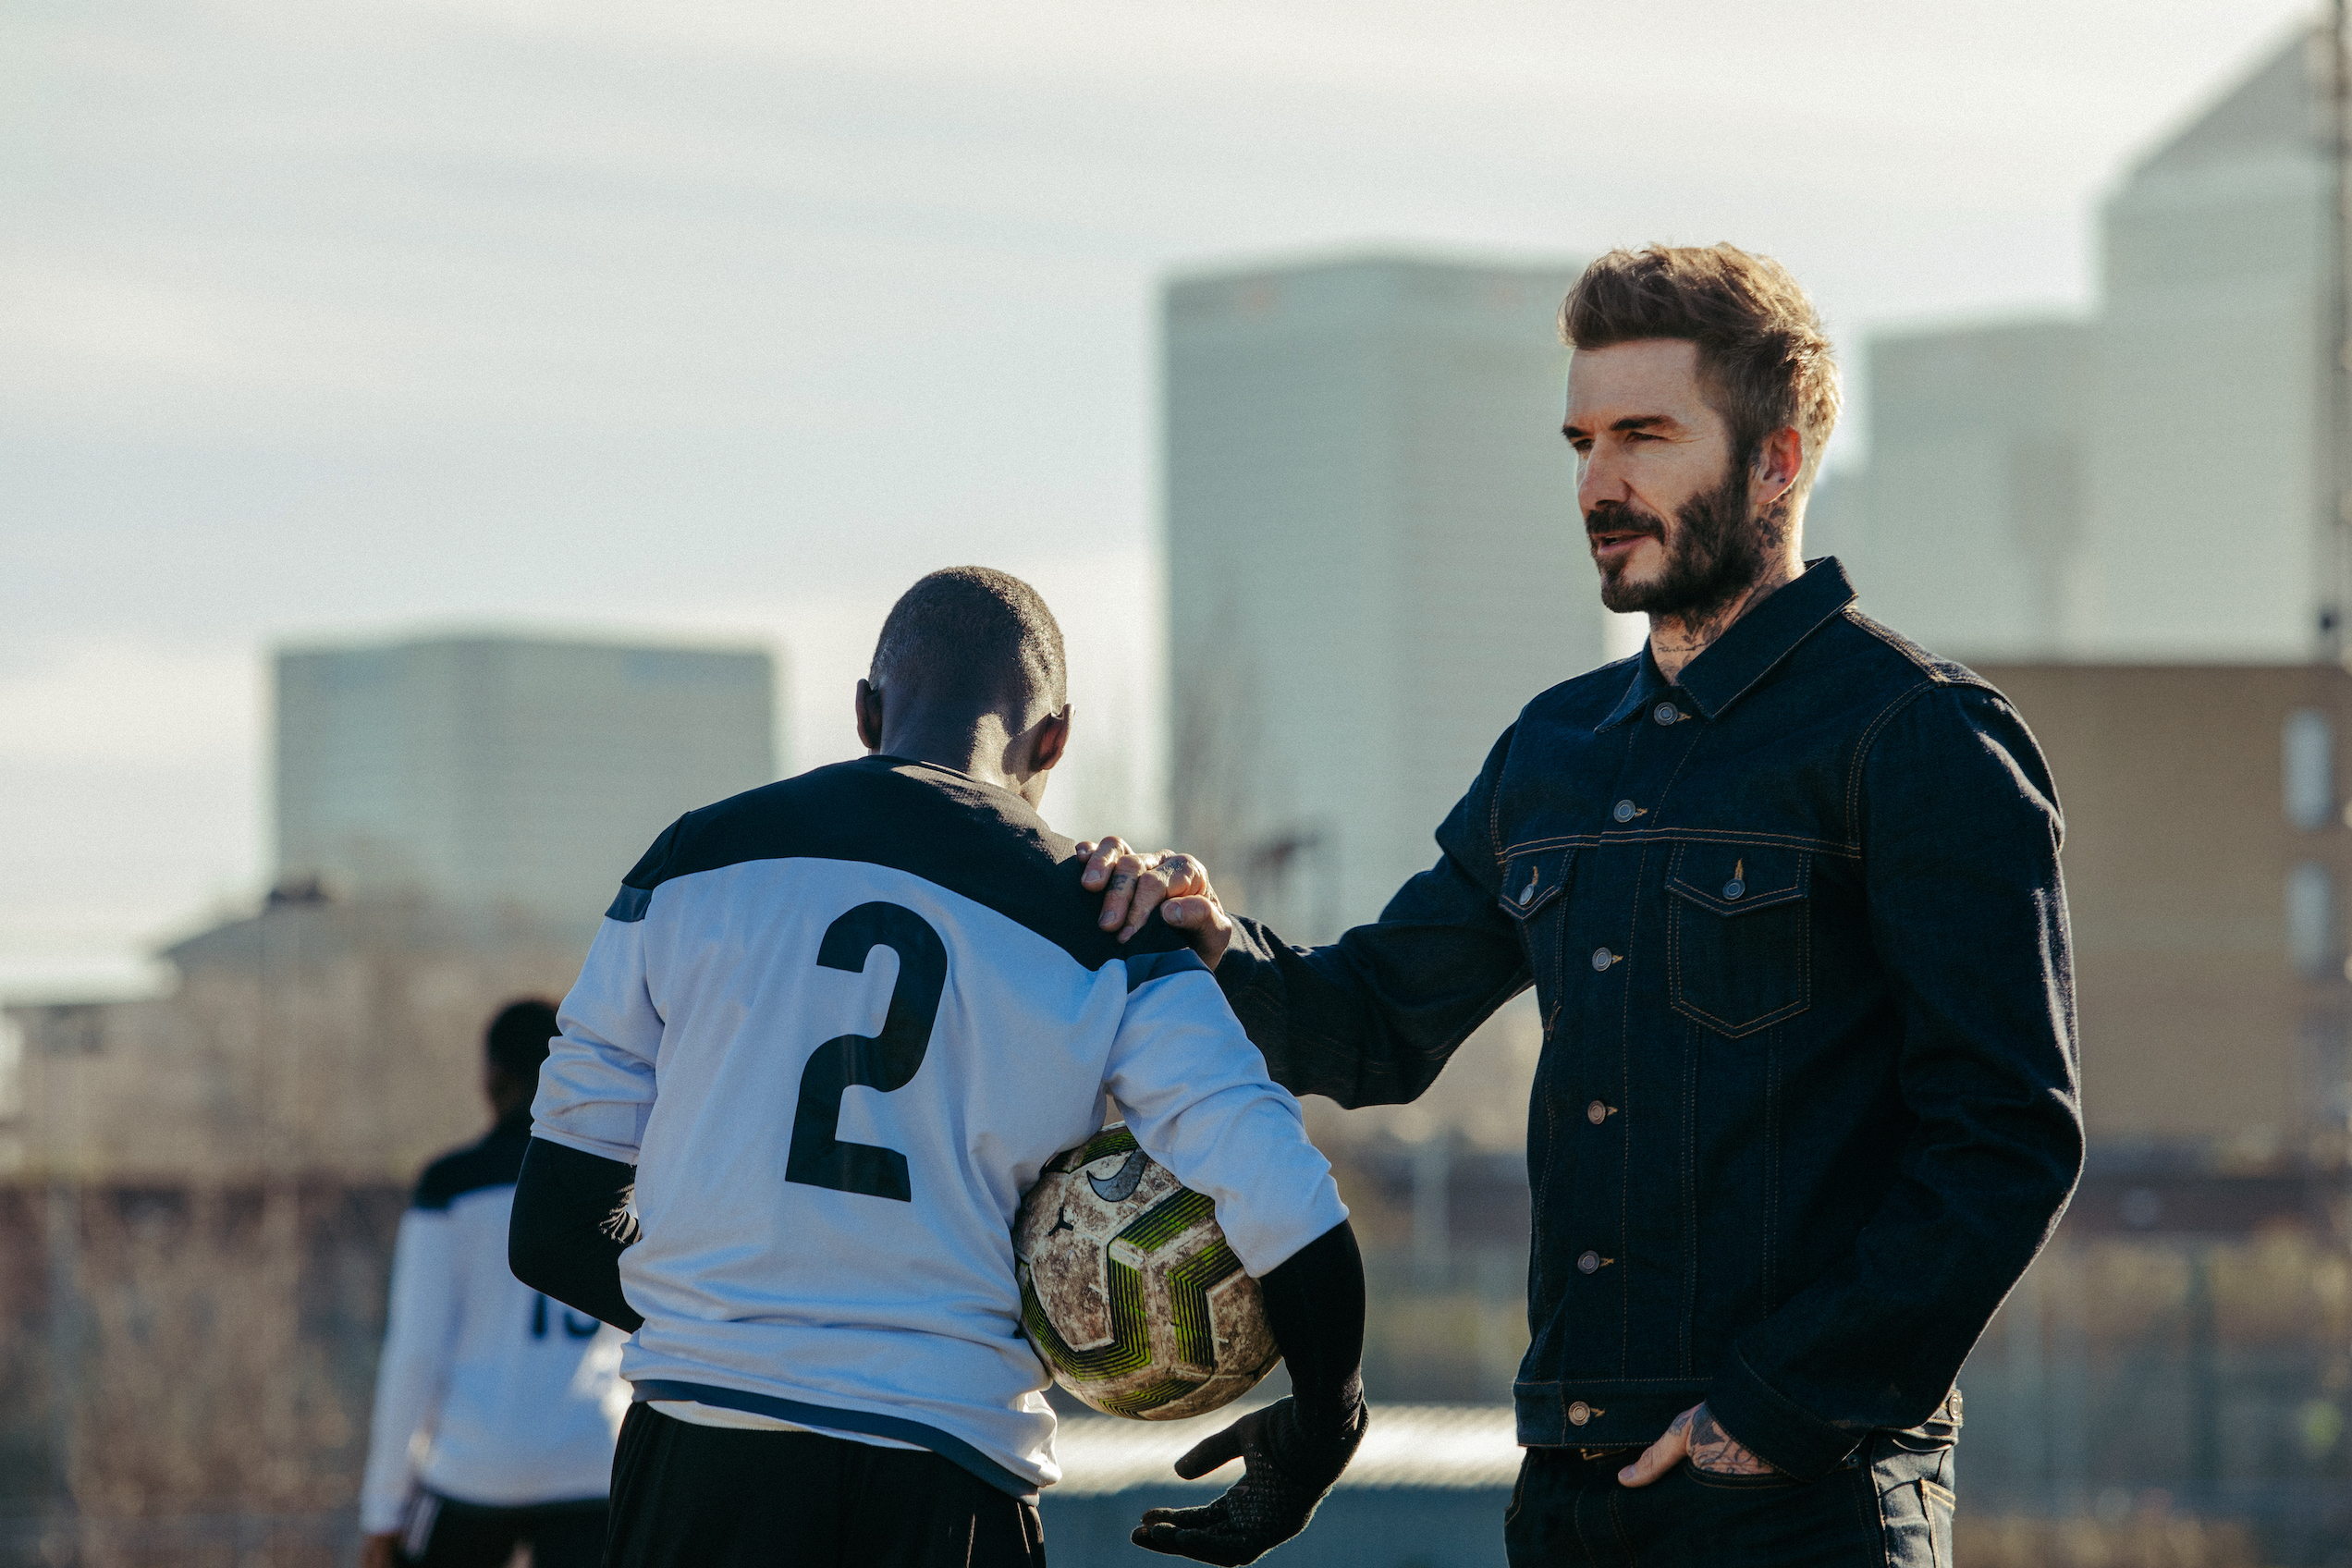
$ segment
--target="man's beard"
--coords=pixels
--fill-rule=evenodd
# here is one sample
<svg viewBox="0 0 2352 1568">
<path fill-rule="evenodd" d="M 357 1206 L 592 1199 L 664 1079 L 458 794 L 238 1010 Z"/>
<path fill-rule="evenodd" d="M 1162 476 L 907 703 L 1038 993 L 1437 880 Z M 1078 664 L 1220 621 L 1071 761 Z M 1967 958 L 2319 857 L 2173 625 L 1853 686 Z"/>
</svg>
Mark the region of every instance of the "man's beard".
<svg viewBox="0 0 2352 1568">
<path fill-rule="evenodd" d="M 1648 582 L 1625 582 L 1623 566 L 1604 570 L 1600 598 L 1607 610 L 1705 620 L 1735 602 L 1763 574 L 1767 541 L 1765 521 L 1748 516 L 1746 477 L 1742 464 L 1734 463 L 1720 485 L 1693 498 L 1675 511 L 1672 529 L 1652 514 L 1608 502 L 1586 515 L 1588 532 L 1633 523 L 1659 541 L 1667 555 L 1662 574 Z"/>
</svg>

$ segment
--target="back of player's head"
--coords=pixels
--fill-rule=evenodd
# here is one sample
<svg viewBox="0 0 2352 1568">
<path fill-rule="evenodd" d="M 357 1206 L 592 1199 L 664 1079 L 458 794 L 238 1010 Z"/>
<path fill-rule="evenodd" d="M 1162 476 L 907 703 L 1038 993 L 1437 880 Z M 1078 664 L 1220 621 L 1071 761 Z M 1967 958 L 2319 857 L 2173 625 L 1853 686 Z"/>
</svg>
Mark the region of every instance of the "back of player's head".
<svg viewBox="0 0 2352 1568">
<path fill-rule="evenodd" d="M 897 601 L 881 629 L 869 674 L 871 685 L 891 697 L 917 694 L 926 704 L 966 709 L 974 717 L 997 712 L 1016 734 L 1067 704 L 1067 674 L 1061 633 L 1052 614 L 1034 587 L 1008 573 L 983 567 L 956 567 L 935 571 L 919 580 Z"/>
<path fill-rule="evenodd" d="M 486 1031 L 485 1052 L 489 1061 L 520 1083 L 535 1083 L 541 1065 L 549 1054 L 550 1040 L 558 1033 L 555 1009 L 544 999 L 527 998 L 509 1003 L 494 1017 Z"/>
</svg>

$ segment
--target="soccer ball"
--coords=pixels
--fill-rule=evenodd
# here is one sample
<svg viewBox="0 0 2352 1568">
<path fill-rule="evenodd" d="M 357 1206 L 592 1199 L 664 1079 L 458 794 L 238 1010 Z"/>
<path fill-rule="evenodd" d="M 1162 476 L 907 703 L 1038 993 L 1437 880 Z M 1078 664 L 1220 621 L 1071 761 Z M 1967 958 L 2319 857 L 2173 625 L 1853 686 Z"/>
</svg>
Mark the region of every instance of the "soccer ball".
<svg viewBox="0 0 2352 1568">
<path fill-rule="evenodd" d="M 1097 1412 L 1137 1419 L 1177 1419 L 1216 1410 L 1255 1387 L 1280 1359 L 1256 1282 L 1246 1275 L 1217 1223 L 1211 1198 L 1182 1186 L 1141 1149 L 1124 1124 L 1114 1124 L 1048 1162 L 1023 1201 L 1013 1230 L 1023 1331 L 1057 1381 Z"/>
</svg>

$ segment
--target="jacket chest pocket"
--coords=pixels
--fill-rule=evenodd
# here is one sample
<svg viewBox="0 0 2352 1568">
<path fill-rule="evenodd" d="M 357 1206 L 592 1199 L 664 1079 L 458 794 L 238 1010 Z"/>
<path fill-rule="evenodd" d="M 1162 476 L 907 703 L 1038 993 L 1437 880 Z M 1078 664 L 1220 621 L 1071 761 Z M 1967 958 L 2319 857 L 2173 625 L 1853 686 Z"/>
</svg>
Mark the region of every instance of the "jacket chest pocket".
<svg viewBox="0 0 2352 1568">
<path fill-rule="evenodd" d="M 1806 1011 L 1810 994 L 1810 853 L 1794 849 L 1684 841 L 1675 847 L 1668 866 L 1669 965 L 1672 1005 L 1677 1011 L 1721 1035 L 1738 1038 Z"/>
<path fill-rule="evenodd" d="M 1563 848 L 1507 857 L 1498 906 L 1518 927 L 1542 1007 L 1548 1014 L 1558 989 L 1558 956 L 1568 887 L 1575 851 Z"/>
</svg>

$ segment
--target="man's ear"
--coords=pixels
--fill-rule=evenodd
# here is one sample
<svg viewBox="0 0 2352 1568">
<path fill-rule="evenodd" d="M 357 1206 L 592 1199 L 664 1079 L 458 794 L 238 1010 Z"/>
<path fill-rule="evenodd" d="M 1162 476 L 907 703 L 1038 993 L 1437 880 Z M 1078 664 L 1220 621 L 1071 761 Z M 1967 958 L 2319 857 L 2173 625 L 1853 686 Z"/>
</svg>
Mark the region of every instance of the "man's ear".
<svg viewBox="0 0 2352 1568">
<path fill-rule="evenodd" d="M 861 742 L 870 752 L 880 752 L 883 729 L 884 702 L 883 692 L 870 685 L 867 680 L 860 679 L 857 683 L 854 701 L 857 731 Z"/>
<path fill-rule="evenodd" d="M 1783 426 L 1768 434 L 1759 446 L 1752 474 L 1753 502 L 1758 507 L 1769 506 L 1782 498 L 1794 484 L 1804 464 L 1803 438 L 1795 427 Z"/>
<path fill-rule="evenodd" d="M 1043 719 L 1034 728 L 1028 771 L 1034 775 L 1048 771 L 1058 764 L 1065 753 L 1070 732 L 1072 706 L 1066 704 L 1060 711 Z"/>
</svg>

